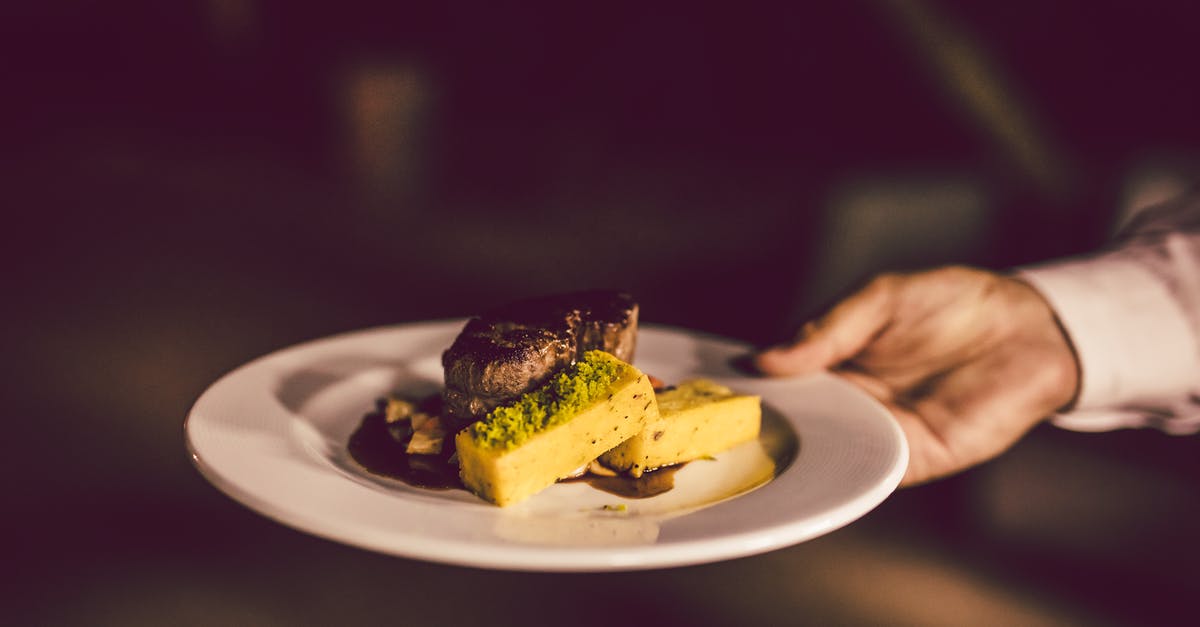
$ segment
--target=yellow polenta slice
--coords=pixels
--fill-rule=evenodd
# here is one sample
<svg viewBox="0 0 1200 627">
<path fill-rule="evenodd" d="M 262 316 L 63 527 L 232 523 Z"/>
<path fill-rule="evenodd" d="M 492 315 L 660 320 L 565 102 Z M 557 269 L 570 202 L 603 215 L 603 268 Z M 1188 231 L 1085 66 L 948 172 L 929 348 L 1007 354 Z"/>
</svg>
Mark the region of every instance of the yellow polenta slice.
<svg viewBox="0 0 1200 627">
<path fill-rule="evenodd" d="M 501 506 L 515 504 L 555 483 L 641 431 L 648 422 L 659 418 L 654 393 L 648 377 L 632 366 L 602 351 L 589 351 L 582 359 L 554 377 L 544 386 L 523 396 L 512 404 L 496 408 L 483 419 L 462 430 L 455 438 L 463 483 L 478 496 Z"/>
<path fill-rule="evenodd" d="M 648 421 L 643 431 L 601 457 L 601 462 L 610 467 L 637 477 L 647 471 L 712 455 L 758 437 L 761 421 L 760 397 L 736 394 L 729 388 L 709 380 L 699 379 L 685 382 L 674 388 L 657 394 L 659 416 Z"/>
</svg>

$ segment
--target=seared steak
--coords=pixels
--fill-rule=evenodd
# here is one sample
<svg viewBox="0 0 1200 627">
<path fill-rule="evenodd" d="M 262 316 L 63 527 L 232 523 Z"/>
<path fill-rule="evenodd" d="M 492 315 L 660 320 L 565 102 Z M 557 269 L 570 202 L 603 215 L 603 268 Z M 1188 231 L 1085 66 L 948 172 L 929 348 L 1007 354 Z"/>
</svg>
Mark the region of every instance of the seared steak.
<svg viewBox="0 0 1200 627">
<path fill-rule="evenodd" d="M 632 362 L 636 342 L 638 307 L 630 295 L 609 291 L 590 291 L 565 294 L 517 302 L 490 311 L 470 320 L 442 358 L 445 376 L 444 405 L 453 428 L 458 428 L 482 417 L 493 408 L 511 401 L 542 384 L 561 369 L 573 363 L 587 350 L 605 350 L 626 362 Z"/>
</svg>

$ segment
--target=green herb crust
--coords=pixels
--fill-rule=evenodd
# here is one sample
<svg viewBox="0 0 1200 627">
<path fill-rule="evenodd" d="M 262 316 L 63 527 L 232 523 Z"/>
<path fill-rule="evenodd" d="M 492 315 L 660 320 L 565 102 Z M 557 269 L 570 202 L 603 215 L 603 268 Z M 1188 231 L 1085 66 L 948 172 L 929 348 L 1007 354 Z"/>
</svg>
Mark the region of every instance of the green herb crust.
<svg viewBox="0 0 1200 627">
<path fill-rule="evenodd" d="M 536 434 L 568 421 L 608 393 L 609 388 L 625 373 L 626 364 L 601 351 L 587 351 L 581 360 L 556 375 L 544 386 L 526 394 L 512 404 L 496 408 L 481 420 L 467 427 L 474 441 L 482 448 L 492 449 L 501 448 L 510 449 L 520 445 Z"/>
</svg>

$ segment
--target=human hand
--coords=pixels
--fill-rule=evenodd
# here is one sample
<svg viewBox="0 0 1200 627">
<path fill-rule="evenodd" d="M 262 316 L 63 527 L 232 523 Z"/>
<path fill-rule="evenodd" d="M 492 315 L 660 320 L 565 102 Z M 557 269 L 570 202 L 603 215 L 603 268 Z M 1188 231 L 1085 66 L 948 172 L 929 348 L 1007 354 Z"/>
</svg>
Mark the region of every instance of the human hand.
<svg viewBox="0 0 1200 627">
<path fill-rule="evenodd" d="M 905 433 L 910 449 L 910 462 L 901 485 L 912 485 L 957 472 L 999 455 L 1039 422 L 1073 402 L 1079 381 L 1077 358 L 1051 308 L 1036 290 L 1022 281 L 990 272 L 964 267 L 947 267 L 919 273 L 882 275 L 814 321 L 806 324 L 793 343 L 767 349 L 753 358 L 762 373 L 773 376 L 805 374 L 829 369 L 862 387 L 890 410 Z"/>
</svg>

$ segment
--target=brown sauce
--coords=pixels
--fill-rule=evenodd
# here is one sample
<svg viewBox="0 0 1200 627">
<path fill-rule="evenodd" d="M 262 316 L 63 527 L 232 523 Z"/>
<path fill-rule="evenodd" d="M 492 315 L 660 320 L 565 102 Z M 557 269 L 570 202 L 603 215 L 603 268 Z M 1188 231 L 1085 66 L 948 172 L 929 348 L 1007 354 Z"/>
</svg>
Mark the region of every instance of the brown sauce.
<svg viewBox="0 0 1200 627">
<path fill-rule="evenodd" d="M 386 424 L 382 403 L 374 412 L 367 414 L 349 439 L 348 450 L 350 455 L 363 469 L 372 474 L 397 480 L 414 487 L 437 490 L 458 489 L 466 490 L 459 477 L 457 463 L 452 462 L 453 438 L 447 437 L 442 453 L 435 455 L 410 454 L 406 452 L 409 435 L 402 427 Z M 610 477 L 589 474 L 563 481 L 586 483 L 596 489 L 629 499 L 649 498 L 671 490 L 674 486 L 674 474 L 686 464 L 679 464 L 648 472 L 638 479 L 622 475 Z M 420 403 L 425 406 L 434 401 L 426 399 Z"/>
<path fill-rule="evenodd" d="M 386 423 L 384 410 L 380 407 L 376 411 L 366 415 L 348 441 L 348 451 L 353 459 L 364 469 L 373 474 L 398 480 L 415 487 L 438 490 L 455 489 L 465 489 L 459 477 L 457 464 L 450 461 L 454 439 L 448 438 L 441 454 L 433 455 L 410 454 L 406 452 L 409 435 L 404 429 Z"/>
<path fill-rule="evenodd" d="M 677 471 L 687 464 L 683 463 L 658 469 L 644 473 L 640 478 L 635 478 L 624 475 L 610 476 L 604 476 L 589 474 L 565 481 L 586 483 L 596 489 L 629 499 L 649 498 L 666 492 L 674 488 L 674 476 Z"/>
</svg>

